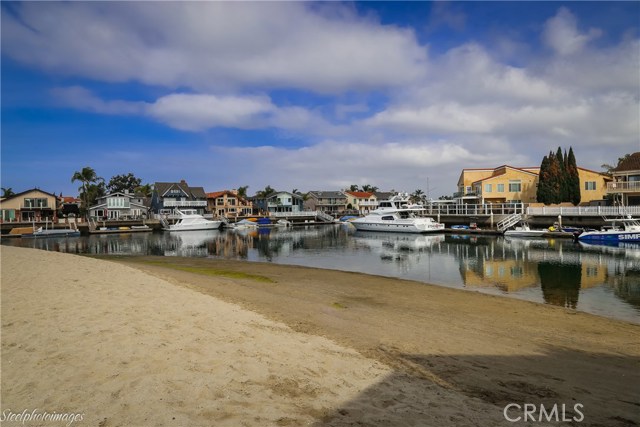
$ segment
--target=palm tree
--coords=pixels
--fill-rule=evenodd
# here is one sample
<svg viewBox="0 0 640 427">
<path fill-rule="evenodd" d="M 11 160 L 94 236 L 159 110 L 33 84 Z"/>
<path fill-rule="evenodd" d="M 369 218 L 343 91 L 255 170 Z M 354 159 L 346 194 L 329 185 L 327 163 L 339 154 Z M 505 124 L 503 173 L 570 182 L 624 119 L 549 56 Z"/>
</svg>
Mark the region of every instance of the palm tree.
<svg viewBox="0 0 640 427">
<path fill-rule="evenodd" d="M 7 188 L 2 187 L 1 189 L 2 193 L 2 198 L 6 198 L 15 195 L 15 194 L 11 187 Z"/>
<path fill-rule="evenodd" d="M 248 190 L 249 186 L 240 186 L 237 190 L 237 195 L 240 197 L 244 199 L 246 199 L 247 195 L 247 188 Z"/>
<path fill-rule="evenodd" d="M 80 171 L 75 171 L 71 179 L 71 183 L 79 181 L 83 184 L 77 189 L 81 192 L 81 197 L 83 202 L 83 206 L 85 213 L 88 212 L 89 198 L 89 188 L 90 184 L 94 184 L 100 182 L 100 181 L 104 182 L 104 178 L 98 177 L 94 169 L 90 167 L 85 167 Z"/>
<path fill-rule="evenodd" d="M 153 192 L 153 185 L 148 183 L 143 185 L 136 187 L 134 191 L 138 193 L 142 193 L 145 197 L 151 197 Z"/>
<path fill-rule="evenodd" d="M 416 203 L 424 200 L 424 194 L 423 190 L 417 189 L 411 195 L 410 200 L 414 203 Z"/>
</svg>

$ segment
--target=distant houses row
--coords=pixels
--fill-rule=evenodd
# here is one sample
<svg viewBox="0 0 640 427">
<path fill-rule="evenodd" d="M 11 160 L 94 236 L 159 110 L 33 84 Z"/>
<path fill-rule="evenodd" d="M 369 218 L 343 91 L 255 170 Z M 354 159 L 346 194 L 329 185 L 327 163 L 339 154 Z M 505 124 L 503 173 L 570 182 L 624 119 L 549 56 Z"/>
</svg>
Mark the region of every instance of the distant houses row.
<svg viewBox="0 0 640 427">
<path fill-rule="evenodd" d="M 193 187 L 183 180 L 178 182 L 155 182 L 151 197 L 127 192 L 111 193 L 99 198 L 88 210 L 89 216 L 96 219 L 136 219 L 158 215 L 169 215 L 178 210 L 193 210 L 198 213 L 231 218 L 253 215 L 267 215 L 280 212 L 320 211 L 334 216 L 346 213 L 365 214 L 377 208 L 380 201 L 388 198 L 394 193 L 335 190 L 313 190 L 303 195 L 296 192 L 274 191 L 268 194 L 259 193 L 251 197 L 242 197 L 235 189 L 206 193 L 203 187 Z M 521 168 L 504 165 L 495 168 L 479 169 L 463 169 L 458 180 L 458 192 L 449 200 L 434 203 L 480 204 L 507 203 L 535 204 L 540 169 L 533 167 Z M 618 165 L 610 175 L 578 167 L 582 205 L 601 204 L 612 194 L 621 205 L 640 205 L 640 152 L 631 155 Z M 0 201 L 0 220 L 4 222 L 57 220 L 59 212 L 63 215 L 78 214 L 81 201 L 77 197 L 57 195 L 35 188 L 7 197 Z"/>
</svg>

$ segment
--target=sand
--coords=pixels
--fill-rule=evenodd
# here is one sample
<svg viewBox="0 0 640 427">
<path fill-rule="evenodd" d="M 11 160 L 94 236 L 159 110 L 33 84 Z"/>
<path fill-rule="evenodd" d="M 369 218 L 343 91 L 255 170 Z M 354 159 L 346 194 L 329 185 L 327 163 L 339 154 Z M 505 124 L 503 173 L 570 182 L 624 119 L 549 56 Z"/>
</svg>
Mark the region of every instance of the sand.
<svg viewBox="0 0 640 427">
<path fill-rule="evenodd" d="M 506 404 L 566 405 L 568 418 L 580 415 L 574 409 L 578 402 L 585 419 L 574 425 L 627 426 L 640 424 L 640 326 L 533 303 L 367 275 L 267 264 L 209 260 L 146 257 L 103 260 L 6 246 L 1 247 L 2 410 L 16 413 L 33 409 L 84 414 L 74 425 L 109 426 L 252 426 L 305 425 L 468 426 L 537 425 L 541 423 L 507 422 L 503 411 Z M 510 417 L 522 415 L 512 406 Z"/>
</svg>

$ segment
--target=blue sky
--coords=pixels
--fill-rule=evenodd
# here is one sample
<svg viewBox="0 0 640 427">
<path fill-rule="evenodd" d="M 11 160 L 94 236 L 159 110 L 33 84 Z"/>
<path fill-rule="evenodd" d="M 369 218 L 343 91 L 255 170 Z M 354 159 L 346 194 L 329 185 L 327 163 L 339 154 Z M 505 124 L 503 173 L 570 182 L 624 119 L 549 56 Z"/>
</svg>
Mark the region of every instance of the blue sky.
<svg viewBox="0 0 640 427">
<path fill-rule="evenodd" d="M 453 193 L 461 168 L 539 165 L 544 155 L 560 146 L 574 148 L 579 166 L 597 170 L 625 154 L 640 150 L 640 2 L 131 2 L 2 2 L 2 133 L 1 184 L 18 192 L 35 186 L 54 193 L 77 194 L 77 185 L 69 181 L 74 172 L 89 165 L 107 180 L 114 175 L 132 172 L 145 182 L 186 180 L 192 185 L 214 191 L 248 185 L 250 195 L 269 185 L 280 190 L 331 190 L 370 183 L 384 190 L 428 190 L 432 197 Z"/>
</svg>

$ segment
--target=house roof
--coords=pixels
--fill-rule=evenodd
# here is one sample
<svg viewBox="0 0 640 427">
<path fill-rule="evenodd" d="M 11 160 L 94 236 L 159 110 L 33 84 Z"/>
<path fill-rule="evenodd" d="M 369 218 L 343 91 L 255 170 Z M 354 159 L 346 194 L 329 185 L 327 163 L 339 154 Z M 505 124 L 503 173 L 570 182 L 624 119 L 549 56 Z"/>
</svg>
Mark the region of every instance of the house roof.
<svg viewBox="0 0 640 427">
<path fill-rule="evenodd" d="M 493 169 L 493 173 L 489 176 L 483 178 L 472 182 L 472 185 L 486 180 L 492 179 L 499 176 L 506 174 L 506 168 L 522 172 L 528 174 L 537 176 L 539 174 L 528 169 L 537 169 L 535 168 L 520 168 L 507 165 L 502 165 Z M 463 169 L 463 171 L 469 171 L 476 170 L 474 171 L 483 170 L 492 170 L 490 169 Z"/>
<path fill-rule="evenodd" d="M 325 191 L 315 190 L 308 193 L 311 196 L 319 198 L 346 198 L 346 197 L 342 192 L 338 191 Z"/>
<path fill-rule="evenodd" d="M 368 198 L 374 195 L 375 194 L 370 192 L 350 191 L 346 191 L 345 193 L 357 198 Z"/>
<path fill-rule="evenodd" d="M 63 204 L 64 203 L 70 204 L 77 203 L 81 203 L 81 199 L 73 196 L 61 196 L 60 198 Z"/>
<path fill-rule="evenodd" d="M 1 200 L 4 201 L 10 200 L 16 198 L 33 191 L 38 191 L 47 195 L 55 198 L 58 199 L 58 198 L 59 197 L 54 194 L 44 191 L 38 188 L 32 188 L 5 198 Z"/>
<path fill-rule="evenodd" d="M 210 192 L 206 193 L 206 197 L 209 198 L 214 198 L 214 199 L 222 196 L 226 194 L 231 195 L 235 197 L 242 198 L 238 196 L 238 194 L 233 191 L 229 190 L 222 190 L 224 191 Z"/>
<path fill-rule="evenodd" d="M 173 187 L 179 188 L 181 190 L 188 196 L 194 198 L 204 199 L 207 197 L 204 191 L 203 187 L 191 187 L 186 183 L 187 182 L 183 180 L 179 182 L 156 182 L 154 185 L 154 189 L 160 196 L 164 196 L 167 192 L 167 191 Z"/>
<path fill-rule="evenodd" d="M 627 158 L 622 161 L 617 167 L 613 169 L 613 172 L 624 172 L 631 171 L 640 170 L 640 151 L 632 154 Z"/>
<path fill-rule="evenodd" d="M 295 193 L 284 191 L 280 191 L 278 192 L 277 192 L 268 197 L 268 199 L 270 199 L 279 195 L 283 194 L 287 194 L 291 195 L 295 198 L 301 199 L 303 198 L 302 195 Z"/>
</svg>

